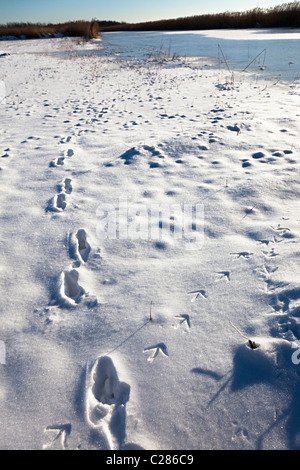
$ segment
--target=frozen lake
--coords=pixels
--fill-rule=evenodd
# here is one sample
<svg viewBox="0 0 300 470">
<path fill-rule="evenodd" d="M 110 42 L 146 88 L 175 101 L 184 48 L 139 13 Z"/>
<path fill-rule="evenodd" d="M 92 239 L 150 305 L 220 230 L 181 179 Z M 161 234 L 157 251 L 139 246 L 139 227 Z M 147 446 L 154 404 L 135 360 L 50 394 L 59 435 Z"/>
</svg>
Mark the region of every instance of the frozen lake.
<svg viewBox="0 0 300 470">
<path fill-rule="evenodd" d="M 221 58 L 225 67 L 225 59 L 231 70 L 244 70 L 247 66 L 248 71 L 256 72 L 270 78 L 292 81 L 300 79 L 300 29 L 282 28 L 274 29 L 218 30 L 173 32 L 117 32 L 103 33 L 103 42 L 105 54 L 110 55 L 117 54 L 121 59 L 130 60 L 141 60 L 151 57 L 157 57 L 163 52 L 170 56 L 177 55 L 183 57 L 209 57 L 215 59 Z"/>
</svg>

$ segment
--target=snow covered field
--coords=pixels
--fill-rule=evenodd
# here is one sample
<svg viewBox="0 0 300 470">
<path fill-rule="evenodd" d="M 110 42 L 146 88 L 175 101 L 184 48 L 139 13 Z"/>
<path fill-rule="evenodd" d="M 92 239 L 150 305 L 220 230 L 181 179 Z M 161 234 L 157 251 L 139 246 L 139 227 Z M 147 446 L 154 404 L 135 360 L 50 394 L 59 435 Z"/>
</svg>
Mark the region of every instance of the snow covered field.
<svg viewBox="0 0 300 470">
<path fill-rule="evenodd" d="M 197 58 L 131 63 L 93 54 L 100 42 L 85 44 L 68 38 L 1 42 L 0 70 L 1 116 L 0 139 L 0 316 L 0 383 L 1 449 L 149 449 L 153 450 L 240 449 L 300 449 L 299 376 L 300 372 L 299 169 L 300 83 L 258 79 L 254 74 L 212 69 L 209 63 Z M 193 221 L 187 208 L 199 209 L 199 221 Z M 160 222 L 154 215 L 153 207 L 163 209 Z M 105 238 L 105 222 L 110 230 Z"/>
</svg>

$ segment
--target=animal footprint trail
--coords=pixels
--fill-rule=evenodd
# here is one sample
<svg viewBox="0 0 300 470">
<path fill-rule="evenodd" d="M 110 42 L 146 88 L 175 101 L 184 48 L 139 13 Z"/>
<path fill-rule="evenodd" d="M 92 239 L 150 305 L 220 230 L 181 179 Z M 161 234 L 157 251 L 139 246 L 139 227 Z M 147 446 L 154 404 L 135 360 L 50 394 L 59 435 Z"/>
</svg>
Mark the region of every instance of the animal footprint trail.
<svg viewBox="0 0 300 470">
<path fill-rule="evenodd" d="M 4 151 L 5 153 L 1 155 L 1 158 L 9 158 L 10 154 L 9 156 L 10 148 L 6 148 Z"/>
<path fill-rule="evenodd" d="M 70 237 L 70 244 L 69 248 L 71 257 L 77 260 L 71 266 L 60 274 L 56 287 L 56 292 L 54 297 L 50 303 L 50 305 L 57 305 L 62 308 L 66 308 L 75 307 L 84 300 L 84 305 L 90 308 L 94 308 L 99 304 L 96 296 L 92 295 L 84 288 L 79 284 L 79 269 L 88 259 L 91 247 L 87 240 L 86 230 L 80 228 L 75 235 L 73 232 Z M 84 275 L 88 275 L 86 271 Z M 85 283 L 87 279 L 85 276 Z"/>
<path fill-rule="evenodd" d="M 126 383 L 119 380 L 117 371 L 111 358 L 107 356 L 102 356 L 97 360 L 90 370 L 87 370 L 86 397 L 85 403 L 86 415 L 86 420 L 91 428 L 98 431 L 107 441 L 108 446 L 110 450 L 118 450 L 123 448 L 126 440 L 126 404 L 129 400 L 130 394 L 130 386 Z"/>
<path fill-rule="evenodd" d="M 65 180 L 59 185 L 58 186 L 59 194 L 53 197 L 52 198 L 49 203 L 47 207 L 46 211 L 59 212 L 60 212 L 64 211 L 67 205 L 66 198 L 66 194 L 71 194 L 72 190 L 72 180 L 69 178 L 65 178 Z"/>
<path fill-rule="evenodd" d="M 73 156 L 74 154 L 74 150 L 72 149 L 68 149 L 65 154 L 64 156 L 58 157 L 54 159 L 49 163 L 49 167 L 60 167 L 64 165 L 65 163 L 65 158 L 67 157 L 69 158 Z"/>
<path fill-rule="evenodd" d="M 291 286 L 281 278 L 283 276 L 273 276 L 279 269 L 279 265 L 275 263 L 275 256 L 279 256 L 272 247 L 272 250 L 262 252 L 267 261 L 261 266 L 256 269 L 256 272 L 264 284 L 260 290 L 267 294 L 268 302 L 272 310 L 268 313 L 272 313 L 273 323 L 271 331 L 274 335 L 282 337 L 288 340 L 298 340 L 300 336 L 300 327 L 299 323 L 300 309 L 300 288 L 297 286 Z M 274 242 L 279 243 L 279 241 L 286 242 L 285 237 L 289 238 L 291 233 L 289 227 L 283 227 L 279 224 L 275 227 L 270 227 L 275 231 L 279 233 L 283 238 L 279 240 L 275 237 Z M 274 314 L 277 318 L 277 322 L 274 324 Z"/>
<path fill-rule="evenodd" d="M 269 293 L 269 297 L 270 305 L 273 310 L 273 314 L 275 314 L 278 320 L 276 324 L 273 322 L 271 331 L 274 335 L 282 337 L 290 341 L 299 341 L 300 335 L 300 326 L 299 322 L 300 310 L 300 289 L 298 286 L 294 287 L 285 286 L 281 291 L 277 292 Z"/>
</svg>

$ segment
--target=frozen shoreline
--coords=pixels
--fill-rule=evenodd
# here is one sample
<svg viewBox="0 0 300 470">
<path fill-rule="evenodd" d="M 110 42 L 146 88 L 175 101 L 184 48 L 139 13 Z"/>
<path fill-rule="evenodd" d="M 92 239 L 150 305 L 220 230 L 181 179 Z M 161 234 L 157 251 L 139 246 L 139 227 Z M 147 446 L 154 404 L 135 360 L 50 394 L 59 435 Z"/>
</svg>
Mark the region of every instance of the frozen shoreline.
<svg viewBox="0 0 300 470">
<path fill-rule="evenodd" d="M 0 278 L 1 344 L 5 346 L 5 363 L 0 364 L 1 448 L 6 449 L 273 449 L 298 449 L 300 445 L 298 342 L 300 338 L 299 215 L 299 166 L 300 84 L 257 80 L 255 75 L 213 70 L 192 60 L 177 60 L 175 68 L 165 67 L 169 62 L 149 61 L 141 65 L 77 53 L 94 48 L 71 39 L 44 40 L 1 42 L 1 49 L 11 54 L 1 59 L 0 80 L 5 83 L 6 99 L 1 102 L 0 155 Z M 173 238 L 180 220 L 165 216 L 160 226 L 174 229 L 164 231 L 162 240 L 147 238 L 100 239 L 98 229 L 104 205 L 117 206 L 120 197 L 127 198 L 129 206 L 147 208 L 151 204 L 204 205 L 204 238 L 202 248 L 188 251 L 184 239 Z M 131 214 L 137 234 L 146 214 Z M 254 351 L 233 326 L 259 345 Z"/>
<path fill-rule="evenodd" d="M 103 33 L 103 50 L 110 55 L 117 54 L 118 58 L 135 61 L 137 58 L 143 61 L 147 57 L 171 56 L 180 57 L 187 57 L 189 61 L 195 58 L 208 57 L 218 65 L 221 60 L 221 67 L 229 67 L 233 74 L 246 68 L 248 72 L 256 73 L 258 77 L 265 79 L 288 81 L 299 81 L 300 67 L 298 43 L 300 33 L 300 29 L 284 28 L 272 28 L 268 29 L 258 28 L 254 29 L 241 29 L 181 31 L 155 31 L 141 32 L 137 31 L 127 32 Z"/>
</svg>

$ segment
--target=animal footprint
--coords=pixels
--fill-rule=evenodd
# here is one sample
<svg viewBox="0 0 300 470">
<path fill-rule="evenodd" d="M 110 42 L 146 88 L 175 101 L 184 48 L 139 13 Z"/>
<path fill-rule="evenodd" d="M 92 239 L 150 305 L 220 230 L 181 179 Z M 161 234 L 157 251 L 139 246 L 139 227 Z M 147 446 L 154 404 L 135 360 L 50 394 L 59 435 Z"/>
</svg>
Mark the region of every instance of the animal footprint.
<svg viewBox="0 0 300 470">
<path fill-rule="evenodd" d="M 71 179 L 69 178 L 65 178 L 65 180 L 59 186 L 58 184 L 58 189 L 60 192 L 58 195 L 53 197 L 50 201 L 46 210 L 49 211 L 54 211 L 58 212 L 63 211 L 66 207 L 66 194 L 70 194 L 72 192 L 72 188 Z"/>
<path fill-rule="evenodd" d="M 61 193 L 62 194 L 58 194 L 56 198 L 56 207 L 61 210 L 64 210 L 66 206 L 65 194 Z"/>
<path fill-rule="evenodd" d="M 232 126 L 232 125 L 227 126 L 227 129 L 233 132 L 237 132 L 237 134 L 239 134 L 241 130 L 239 126 L 236 124 Z"/>
<path fill-rule="evenodd" d="M 60 157 L 56 158 L 57 159 L 51 161 L 49 165 L 51 167 L 58 167 L 64 165 L 64 162 L 65 158 L 63 157 Z"/>
<path fill-rule="evenodd" d="M 50 201 L 46 210 L 49 211 L 55 212 L 59 212 L 63 211 L 66 207 L 66 198 L 64 193 L 60 193 L 52 198 Z"/>
<path fill-rule="evenodd" d="M 238 439 L 244 440 L 248 440 L 249 438 L 248 430 L 239 425 L 237 422 L 233 422 L 233 433 L 232 440 L 234 441 Z"/>
<path fill-rule="evenodd" d="M 86 233 L 84 229 L 79 229 L 76 235 L 76 237 L 78 241 L 78 253 L 82 261 L 85 262 L 89 259 L 88 258 L 90 250 L 90 246 L 88 242 L 87 243 L 87 238 Z"/>
<path fill-rule="evenodd" d="M 60 443 L 63 451 L 67 448 L 67 437 L 70 435 L 71 431 L 71 424 L 67 423 L 69 424 L 47 426 L 45 430 L 45 432 L 51 431 L 56 433 L 56 436 L 51 440 L 49 444 L 42 445 L 45 450 L 46 449 L 53 446 L 53 445 L 60 437 Z"/>
<path fill-rule="evenodd" d="M 2 156 L 1 154 L 1 158 L 8 158 L 9 157 L 9 153 L 8 153 L 10 150 L 10 148 L 7 148 L 3 151 L 5 152 Z"/>
<path fill-rule="evenodd" d="M 68 157 L 72 157 L 74 154 L 74 150 L 72 149 L 68 149 L 66 154 Z"/>
<path fill-rule="evenodd" d="M 76 234 L 71 234 L 70 239 L 70 244 L 71 256 L 80 262 L 86 263 L 88 259 L 91 248 L 90 245 L 87 240 L 87 235 L 85 230 L 83 229 L 79 229 Z"/>
<path fill-rule="evenodd" d="M 279 255 L 280 254 L 276 252 L 274 248 L 273 248 L 269 251 L 263 250 L 262 253 L 266 258 L 272 258 Z"/>
<path fill-rule="evenodd" d="M 119 157 L 120 159 L 124 160 L 124 164 L 127 165 L 133 164 L 134 163 L 136 159 L 134 158 L 138 155 L 140 155 L 140 154 L 139 150 L 138 152 L 134 147 L 128 150 Z"/>
<path fill-rule="evenodd" d="M 72 136 L 66 136 L 68 137 L 63 137 L 60 141 L 61 144 L 70 142 L 72 138 Z"/>
<path fill-rule="evenodd" d="M 79 285 L 78 280 L 79 282 L 79 276 L 78 272 L 74 269 L 68 271 L 64 271 L 61 275 L 59 281 L 59 299 L 60 303 L 64 305 L 75 306 L 81 301 L 81 299 L 85 292 L 83 288 Z"/>
<path fill-rule="evenodd" d="M 289 238 L 294 238 L 292 233 L 290 229 L 287 227 L 282 227 L 281 224 L 278 224 L 277 227 L 271 227 L 280 237 L 288 239 Z M 278 241 L 278 239 L 274 240 L 277 241 Z"/>
<path fill-rule="evenodd" d="M 98 430 L 106 439 L 111 450 L 118 450 L 124 446 L 126 435 L 126 404 L 129 400 L 130 392 L 130 387 L 127 383 L 119 381 L 117 371 L 111 358 L 107 356 L 101 356 L 95 363 L 87 374 L 86 407 L 86 418 L 89 425 L 94 429 Z"/>
<path fill-rule="evenodd" d="M 192 300 L 192 302 L 193 302 L 199 298 L 200 297 L 206 299 L 207 299 L 207 295 L 204 289 L 201 289 L 199 290 L 188 292 L 189 295 L 193 294 L 194 296 Z"/>
<path fill-rule="evenodd" d="M 272 237 L 274 238 L 270 240 L 268 239 L 261 239 L 256 241 L 259 243 L 259 244 L 268 246 L 271 243 L 279 243 L 283 240 L 280 240 L 276 237 Z"/>
<path fill-rule="evenodd" d="M 264 265 L 259 269 L 257 271 L 261 276 L 264 279 L 269 277 L 275 272 L 278 270 L 278 267 L 273 267 L 275 268 L 268 266 L 270 265 Z"/>
<path fill-rule="evenodd" d="M 65 192 L 67 194 L 71 194 L 73 188 L 72 187 L 72 182 L 71 178 L 65 178 L 63 182 L 58 186 L 60 192 Z"/>
<path fill-rule="evenodd" d="M 232 253 L 230 254 L 236 256 L 237 260 L 239 258 L 243 258 L 248 260 L 253 254 L 254 253 L 244 252 L 239 252 L 235 253 Z"/>
<path fill-rule="evenodd" d="M 188 314 L 181 314 L 183 315 L 175 316 L 175 318 L 179 319 L 179 324 L 174 328 L 178 328 L 181 325 L 187 325 L 185 326 L 189 329 L 191 326 L 190 322 L 190 318 Z"/>
<path fill-rule="evenodd" d="M 215 273 L 218 275 L 217 281 L 221 280 L 222 279 L 227 279 L 225 280 L 230 281 L 230 271 L 223 271 Z"/>
<path fill-rule="evenodd" d="M 144 351 L 145 352 L 152 352 L 152 355 L 147 358 L 148 362 L 152 363 L 156 357 L 160 354 L 165 357 L 167 357 L 169 356 L 166 345 L 163 343 L 159 343 L 159 344 L 149 347 L 145 348 Z"/>
<path fill-rule="evenodd" d="M 161 165 L 159 161 L 154 159 L 164 159 L 164 157 L 160 151 L 158 150 L 153 146 L 144 145 L 143 148 L 146 151 L 150 154 L 151 161 L 150 159 L 149 163 L 149 167 L 152 168 L 159 168 Z"/>
</svg>

